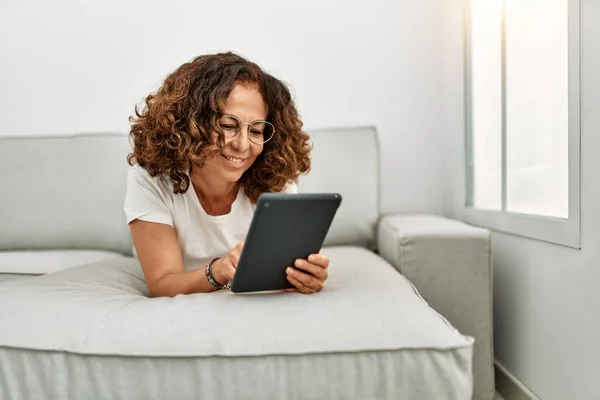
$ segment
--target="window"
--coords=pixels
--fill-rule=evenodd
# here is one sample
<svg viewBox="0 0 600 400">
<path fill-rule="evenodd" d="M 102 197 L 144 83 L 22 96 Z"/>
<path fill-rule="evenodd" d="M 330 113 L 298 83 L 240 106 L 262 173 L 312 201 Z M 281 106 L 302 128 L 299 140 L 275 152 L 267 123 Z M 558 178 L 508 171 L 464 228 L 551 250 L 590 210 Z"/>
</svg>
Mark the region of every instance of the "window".
<svg viewBox="0 0 600 400">
<path fill-rule="evenodd" d="M 467 188 L 464 218 L 472 223 L 509 233 L 579 248 L 580 205 L 579 200 L 580 181 L 579 38 L 579 0 L 470 0 L 467 8 L 465 65 L 466 83 Z"/>
</svg>

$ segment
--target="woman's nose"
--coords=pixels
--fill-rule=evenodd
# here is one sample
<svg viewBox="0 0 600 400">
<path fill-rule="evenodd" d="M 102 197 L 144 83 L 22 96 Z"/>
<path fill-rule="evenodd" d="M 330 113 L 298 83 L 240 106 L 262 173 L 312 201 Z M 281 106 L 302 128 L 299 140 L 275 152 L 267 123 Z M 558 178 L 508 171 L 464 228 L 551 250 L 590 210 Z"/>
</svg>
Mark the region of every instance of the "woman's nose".
<svg viewBox="0 0 600 400">
<path fill-rule="evenodd" d="M 246 151 L 250 147 L 249 134 L 249 126 L 243 125 L 240 129 L 239 133 L 233 138 L 232 144 L 237 150 L 241 152 Z"/>
</svg>

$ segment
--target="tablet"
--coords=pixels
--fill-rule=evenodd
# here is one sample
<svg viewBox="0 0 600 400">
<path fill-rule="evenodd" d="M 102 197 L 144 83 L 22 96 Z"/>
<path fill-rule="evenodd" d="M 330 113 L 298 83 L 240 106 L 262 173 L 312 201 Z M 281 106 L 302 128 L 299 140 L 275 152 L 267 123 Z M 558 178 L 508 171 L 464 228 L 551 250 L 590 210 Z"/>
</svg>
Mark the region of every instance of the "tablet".
<svg viewBox="0 0 600 400">
<path fill-rule="evenodd" d="M 341 195 L 336 193 L 300 194 L 286 194 L 264 193 L 259 198 L 231 286 L 231 291 L 236 293 L 278 290 L 294 287 L 288 282 L 285 270 L 288 266 L 293 266 L 296 259 L 305 259 L 311 254 L 319 252 L 342 199 Z"/>
</svg>

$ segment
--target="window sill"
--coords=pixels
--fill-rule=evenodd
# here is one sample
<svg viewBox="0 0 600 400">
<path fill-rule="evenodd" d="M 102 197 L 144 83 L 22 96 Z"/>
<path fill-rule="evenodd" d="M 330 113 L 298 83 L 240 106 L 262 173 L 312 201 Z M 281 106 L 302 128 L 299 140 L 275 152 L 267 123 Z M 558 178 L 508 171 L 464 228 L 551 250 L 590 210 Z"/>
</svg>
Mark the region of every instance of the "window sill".
<svg viewBox="0 0 600 400">
<path fill-rule="evenodd" d="M 460 219 L 472 225 L 487 228 L 494 231 L 517 236 L 551 243 L 577 249 L 581 249 L 580 226 L 580 220 L 577 214 L 568 220 L 555 218 L 531 215 L 510 213 L 497 211 L 491 211 L 469 208 L 464 208 L 460 214 Z"/>
</svg>

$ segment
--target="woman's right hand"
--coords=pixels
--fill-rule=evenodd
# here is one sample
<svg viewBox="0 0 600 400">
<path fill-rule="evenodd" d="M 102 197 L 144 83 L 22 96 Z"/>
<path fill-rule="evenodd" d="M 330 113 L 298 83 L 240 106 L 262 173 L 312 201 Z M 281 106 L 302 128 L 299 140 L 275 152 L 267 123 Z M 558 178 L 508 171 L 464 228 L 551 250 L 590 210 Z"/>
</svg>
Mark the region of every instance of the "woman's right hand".
<svg viewBox="0 0 600 400">
<path fill-rule="evenodd" d="M 216 261 L 212 265 L 212 274 L 215 279 L 219 284 L 224 285 L 231 281 L 234 277 L 239 260 L 244 244 L 244 242 L 240 242 L 224 256 Z"/>
</svg>

